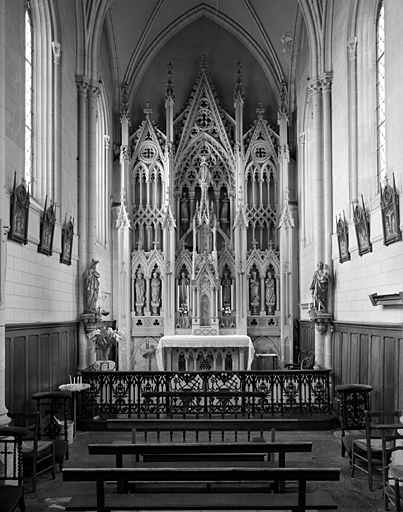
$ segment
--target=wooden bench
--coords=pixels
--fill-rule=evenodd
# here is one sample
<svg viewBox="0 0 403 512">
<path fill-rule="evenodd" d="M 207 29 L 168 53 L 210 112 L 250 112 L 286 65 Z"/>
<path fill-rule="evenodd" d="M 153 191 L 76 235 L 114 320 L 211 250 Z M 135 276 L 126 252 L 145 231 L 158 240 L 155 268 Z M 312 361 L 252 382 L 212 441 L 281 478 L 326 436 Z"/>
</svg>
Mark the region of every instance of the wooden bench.
<svg viewBox="0 0 403 512">
<path fill-rule="evenodd" d="M 286 457 L 286 453 L 304 453 L 311 452 L 312 448 L 312 442 L 274 442 L 268 443 L 264 442 L 200 443 L 158 443 L 136 444 L 88 444 L 89 455 L 111 455 L 115 456 L 117 468 L 123 468 L 123 457 L 128 455 L 135 456 L 137 462 L 140 462 L 140 458 L 144 461 L 163 461 L 164 459 L 169 461 L 178 460 L 184 460 L 184 456 L 188 456 L 192 455 L 192 460 L 195 455 L 205 455 L 204 460 L 214 460 L 206 456 L 215 456 L 215 460 L 220 460 L 225 460 L 224 455 L 233 455 L 226 460 L 232 459 L 242 461 L 243 459 L 242 454 L 253 460 L 258 460 L 263 461 L 262 457 L 251 457 L 251 455 L 261 454 L 268 457 L 272 454 L 278 454 L 278 467 L 285 467 Z"/>
<path fill-rule="evenodd" d="M 87 510 L 95 510 L 99 512 L 106 512 L 112 510 L 255 510 L 290 510 L 300 512 L 308 510 L 337 510 L 337 505 L 328 493 L 321 492 L 307 493 L 307 481 L 338 481 L 340 477 L 340 469 L 332 468 L 223 468 L 219 467 L 199 468 L 125 468 L 111 469 L 107 468 L 63 469 L 63 481 L 86 482 L 96 482 L 96 494 L 77 494 L 65 506 L 66 511 Z M 105 492 L 105 485 L 107 481 L 141 483 L 145 482 L 160 483 L 184 482 L 213 484 L 218 483 L 232 483 L 236 492 L 177 493 L 175 492 L 153 493 L 112 494 Z M 266 492 L 240 492 L 239 483 L 285 481 L 299 482 L 297 493 L 273 494 Z"/>
<path fill-rule="evenodd" d="M 132 431 L 132 441 L 134 444 L 137 440 L 137 432 L 141 431 L 144 432 L 144 440 L 147 441 L 149 432 L 157 432 L 157 441 L 160 441 L 160 432 L 170 432 L 170 441 L 173 441 L 173 432 L 183 432 L 183 441 L 186 441 L 187 433 L 191 432 L 195 434 L 195 440 L 198 441 L 200 432 L 208 432 L 208 440 L 211 441 L 211 436 L 212 432 L 221 432 L 221 438 L 224 442 L 225 433 L 234 432 L 234 440 L 237 441 L 239 432 L 246 432 L 248 441 L 251 441 L 251 433 L 255 432 L 259 433 L 260 437 L 264 437 L 264 432 L 269 432 L 273 441 L 275 429 L 282 430 L 296 430 L 298 425 L 298 419 L 271 418 L 269 419 L 164 419 L 125 419 L 107 419 L 107 426 L 108 430 L 115 430 Z"/>
<path fill-rule="evenodd" d="M 260 391 L 232 391 L 228 390 L 214 391 L 205 391 L 181 390 L 179 391 L 143 391 L 142 396 L 148 401 L 154 398 L 159 399 L 164 399 L 166 404 L 166 411 L 169 416 L 173 413 L 175 400 L 180 400 L 182 404 L 184 413 L 189 409 L 191 401 L 195 400 L 199 405 L 205 415 L 211 410 L 211 405 L 214 400 L 218 400 L 220 403 L 221 414 L 224 415 L 230 400 L 241 400 L 241 414 L 246 415 L 246 405 L 247 401 L 251 401 L 251 406 L 249 414 L 255 415 L 255 412 L 263 413 L 264 400 L 268 392 Z M 257 407 L 255 410 L 255 399 L 258 399 Z"/>
</svg>

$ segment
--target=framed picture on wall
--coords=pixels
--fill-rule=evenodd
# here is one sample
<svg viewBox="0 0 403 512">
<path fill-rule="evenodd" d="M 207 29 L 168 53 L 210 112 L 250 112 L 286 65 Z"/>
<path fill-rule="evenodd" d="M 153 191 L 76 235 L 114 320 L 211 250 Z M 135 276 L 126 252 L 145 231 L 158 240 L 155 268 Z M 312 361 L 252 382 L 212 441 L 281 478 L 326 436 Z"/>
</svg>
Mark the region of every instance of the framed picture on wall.
<svg viewBox="0 0 403 512">
<path fill-rule="evenodd" d="M 339 253 L 339 257 L 340 263 L 350 260 L 349 243 L 349 236 L 348 225 L 345 219 L 345 215 L 343 210 L 343 219 L 342 219 L 340 213 L 338 222 L 336 216 L 336 229 L 338 241 Z"/>
<path fill-rule="evenodd" d="M 364 202 L 362 196 L 362 208 L 358 203 L 353 206 L 353 216 L 355 227 L 357 239 L 358 249 L 359 255 L 361 256 L 367 253 L 372 252 L 372 245 L 370 241 L 370 236 L 369 221 L 367 213 L 365 209 Z"/>
<path fill-rule="evenodd" d="M 55 214 L 56 206 L 51 200 L 49 207 L 47 207 L 47 198 L 46 196 L 44 212 L 42 213 L 40 229 L 40 241 L 38 247 L 38 252 L 45 254 L 49 256 L 52 255 L 53 242 L 55 225 L 56 218 Z"/>
<path fill-rule="evenodd" d="M 393 176 L 393 188 L 388 184 L 387 177 L 385 186 L 381 190 L 381 204 L 382 220 L 384 240 L 384 245 L 388 245 L 402 239 L 400 228 L 399 207 L 399 196 L 396 191 L 394 175 Z"/>
<path fill-rule="evenodd" d="M 64 226 L 62 229 L 62 243 L 61 247 L 62 247 L 60 258 L 60 262 L 64 264 L 71 265 L 72 248 L 74 231 L 74 218 L 72 221 L 71 216 L 69 221 L 67 221 L 67 215 L 66 217 Z"/>
<path fill-rule="evenodd" d="M 16 183 L 16 172 L 15 174 L 13 191 L 11 195 L 10 212 L 10 229 L 8 234 L 8 238 L 14 241 L 26 244 L 28 243 L 28 231 L 29 209 L 30 202 L 29 191 L 24 178 L 23 178 L 21 183 L 17 188 Z"/>
</svg>

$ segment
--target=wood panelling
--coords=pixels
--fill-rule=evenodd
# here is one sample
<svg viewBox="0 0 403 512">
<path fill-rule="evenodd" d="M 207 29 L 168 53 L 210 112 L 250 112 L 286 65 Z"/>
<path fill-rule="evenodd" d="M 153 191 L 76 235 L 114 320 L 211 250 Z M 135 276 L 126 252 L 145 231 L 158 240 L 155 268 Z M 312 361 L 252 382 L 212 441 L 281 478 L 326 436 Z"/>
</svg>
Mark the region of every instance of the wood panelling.
<svg viewBox="0 0 403 512">
<path fill-rule="evenodd" d="M 394 410 L 403 408 L 403 325 L 356 324 L 352 323 L 333 322 L 332 345 L 332 376 L 333 388 L 338 385 L 351 383 L 368 384 L 374 387 L 370 397 L 372 410 Z M 299 341 L 301 349 L 310 348 L 312 343 L 312 328 L 309 321 L 299 321 Z"/>
<path fill-rule="evenodd" d="M 62 324 L 38 324 L 10 325 L 6 326 L 5 364 L 6 371 L 5 392 L 6 406 L 10 412 L 17 411 L 32 411 L 35 406 L 31 397 L 35 392 L 57 390 L 59 385 L 67 383 L 70 375 L 76 375 L 77 369 L 77 323 L 69 323 Z"/>
</svg>

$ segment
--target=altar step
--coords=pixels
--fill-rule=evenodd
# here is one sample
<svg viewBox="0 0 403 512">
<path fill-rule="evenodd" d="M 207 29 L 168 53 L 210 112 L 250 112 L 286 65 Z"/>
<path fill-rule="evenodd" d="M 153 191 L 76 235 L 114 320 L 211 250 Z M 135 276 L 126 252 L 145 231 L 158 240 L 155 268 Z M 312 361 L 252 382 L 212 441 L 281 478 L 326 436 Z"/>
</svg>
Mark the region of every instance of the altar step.
<svg viewBox="0 0 403 512">
<path fill-rule="evenodd" d="M 333 415 L 314 414 L 310 416 L 304 416 L 286 415 L 288 416 L 265 415 L 262 419 L 293 419 L 293 422 L 284 421 L 284 427 L 276 427 L 276 430 L 285 431 L 313 431 L 311 430 L 321 431 L 330 430 L 339 427 Z M 122 419 L 128 417 L 123 415 L 116 415 L 114 416 L 90 419 L 77 417 L 77 429 L 85 431 L 107 431 L 107 419 Z M 240 419 L 244 418 L 246 424 L 248 421 L 248 417 L 238 415 L 237 418 Z M 198 420 L 202 421 L 209 416 L 199 416 Z M 236 416 L 227 415 L 225 419 L 234 419 Z M 185 419 L 195 419 L 195 416 L 188 415 Z M 156 417 L 152 415 L 146 415 L 150 419 L 155 419 Z M 179 419 L 183 417 L 178 415 L 173 418 Z M 222 415 L 216 415 L 217 419 L 221 419 Z M 256 416 L 252 419 L 261 419 Z M 166 416 L 161 416 L 161 418 L 166 419 Z M 214 420 L 214 415 L 210 417 Z"/>
</svg>

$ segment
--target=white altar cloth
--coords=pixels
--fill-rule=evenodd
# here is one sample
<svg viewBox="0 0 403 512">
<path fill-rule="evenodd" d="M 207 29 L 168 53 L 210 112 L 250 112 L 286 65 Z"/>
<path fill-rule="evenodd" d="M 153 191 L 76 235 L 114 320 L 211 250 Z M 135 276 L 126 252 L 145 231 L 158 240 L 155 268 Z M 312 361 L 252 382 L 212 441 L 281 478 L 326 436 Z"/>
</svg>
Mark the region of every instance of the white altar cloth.
<svg viewBox="0 0 403 512">
<path fill-rule="evenodd" d="M 164 371 L 164 365 L 163 350 L 166 348 L 176 348 L 180 347 L 185 348 L 198 348 L 202 347 L 211 348 L 219 348 L 223 347 L 230 348 L 248 348 L 248 359 L 247 370 L 250 371 L 255 351 L 250 337 L 245 335 L 217 335 L 213 336 L 183 335 L 176 335 L 174 336 L 163 336 L 159 342 L 156 351 L 156 357 L 158 369 L 160 371 Z"/>
</svg>

